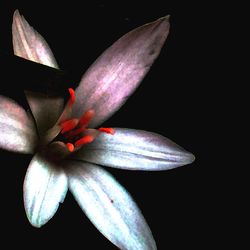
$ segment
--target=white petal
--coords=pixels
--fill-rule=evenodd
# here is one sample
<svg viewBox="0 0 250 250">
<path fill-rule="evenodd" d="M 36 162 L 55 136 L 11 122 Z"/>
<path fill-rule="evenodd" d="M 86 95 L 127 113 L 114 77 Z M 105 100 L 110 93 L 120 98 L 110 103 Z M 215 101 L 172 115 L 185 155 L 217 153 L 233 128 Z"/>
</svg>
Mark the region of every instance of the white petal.
<svg viewBox="0 0 250 250">
<path fill-rule="evenodd" d="M 153 250 L 157 248 L 151 232 L 144 218 L 136 204 L 128 193 L 110 174 L 100 167 L 92 164 L 76 162 L 68 162 L 68 170 L 69 188 L 82 209 L 97 228 L 106 237 L 114 244 L 121 249 L 136 249 Z"/>
<path fill-rule="evenodd" d="M 31 27 L 24 17 L 19 14 L 18 10 L 16 10 L 13 17 L 12 31 L 13 41 L 13 47 L 15 55 L 19 56 L 32 61 L 46 65 L 51 67 L 58 68 L 57 63 L 49 46 L 45 40 L 36 30 Z M 25 94 L 37 124 L 39 134 L 43 134 L 46 130 L 52 127 L 55 123 L 63 109 L 63 98 L 59 97 L 49 97 L 46 95 L 35 93 L 28 90 Z"/>
<path fill-rule="evenodd" d="M 192 163 L 194 160 L 194 155 L 188 152 L 169 139 L 158 134 L 141 130 L 118 128 L 114 128 L 116 134 L 112 135 L 104 133 L 100 133 L 93 142 L 83 147 L 75 154 L 71 157 L 77 160 L 82 160 L 106 166 L 131 170 L 147 170 L 151 171 L 158 170 L 166 170 Z"/>
<path fill-rule="evenodd" d="M 59 202 L 63 202 L 68 188 L 67 179 L 65 174 L 62 169 L 54 163 L 50 162 L 43 157 L 37 153 L 32 160 L 27 171 L 24 183 L 24 204 L 27 216 L 31 224 L 36 227 L 40 227 L 53 217 L 59 206 Z"/>
<path fill-rule="evenodd" d="M 37 135 L 35 125 L 33 121 L 27 114 L 24 109 L 12 100 L 6 97 L 0 95 L 0 148 L 7 150 L 16 152 L 21 153 L 33 153 L 36 146 L 37 140 Z"/>
</svg>

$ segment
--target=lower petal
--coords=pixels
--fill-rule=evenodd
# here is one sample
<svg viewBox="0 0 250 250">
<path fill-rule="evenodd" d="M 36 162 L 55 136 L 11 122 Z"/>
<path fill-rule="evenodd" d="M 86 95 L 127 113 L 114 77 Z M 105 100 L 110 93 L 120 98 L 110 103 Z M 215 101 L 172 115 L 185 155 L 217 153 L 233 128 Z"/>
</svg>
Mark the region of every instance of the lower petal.
<svg viewBox="0 0 250 250">
<path fill-rule="evenodd" d="M 194 160 L 194 156 L 167 138 L 155 133 L 139 130 L 119 128 L 115 128 L 115 134 L 113 135 L 102 133 L 97 137 L 94 142 L 83 147 L 75 154 L 71 156 L 77 160 L 81 160 L 101 165 L 132 170 L 166 170 L 192 163 Z"/>
<path fill-rule="evenodd" d="M 107 172 L 101 167 L 92 164 L 70 161 L 66 167 L 68 171 L 69 189 L 73 194 L 79 205 L 99 231 L 120 249 L 136 249 L 153 250 L 157 248 L 151 232 L 144 218 L 136 204 L 126 190 Z"/>
<path fill-rule="evenodd" d="M 43 157 L 39 154 L 35 155 L 30 164 L 25 177 L 24 186 L 24 204 L 27 216 L 31 224 L 36 227 L 40 227 L 46 223 L 51 219 L 57 210 L 60 202 L 63 202 L 65 196 L 68 188 L 67 179 L 66 175 L 61 168 L 54 163 L 50 162 Z"/>
</svg>

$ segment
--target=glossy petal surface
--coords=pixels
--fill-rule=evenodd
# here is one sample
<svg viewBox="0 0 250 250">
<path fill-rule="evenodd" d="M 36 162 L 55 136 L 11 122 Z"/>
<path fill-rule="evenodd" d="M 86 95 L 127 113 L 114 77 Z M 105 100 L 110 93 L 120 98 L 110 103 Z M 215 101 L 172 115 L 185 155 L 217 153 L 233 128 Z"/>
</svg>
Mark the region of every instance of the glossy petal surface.
<svg viewBox="0 0 250 250">
<path fill-rule="evenodd" d="M 13 18 L 12 30 L 13 42 L 13 47 L 15 55 L 19 56 L 32 61 L 46 65 L 51 67 L 58 68 L 58 66 L 52 52 L 47 43 L 41 35 L 28 24 L 24 17 L 20 15 L 18 11 L 15 11 Z M 30 92 L 26 92 L 26 96 L 31 109 L 38 126 L 39 134 L 43 134 L 48 128 L 52 127 L 62 111 L 63 103 L 63 98 L 59 97 L 49 97 L 45 95 L 29 91 Z"/>
<path fill-rule="evenodd" d="M 110 174 L 100 167 L 92 164 L 76 162 L 69 162 L 68 167 L 69 188 L 82 209 L 97 228 L 103 234 L 114 244 L 121 249 L 137 249 L 152 250 L 156 249 L 156 245 L 150 230 L 143 216 L 137 206 L 128 193 Z"/>
<path fill-rule="evenodd" d="M 113 135 L 102 133 L 91 143 L 80 149 L 76 154 L 72 156 L 75 159 L 82 160 L 106 166 L 132 170 L 165 170 L 170 169 L 188 164 L 194 160 L 194 156 L 167 138 L 157 134 L 145 131 L 131 129 L 115 128 L 115 134 Z"/>
<path fill-rule="evenodd" d="M 96 127 L 111 116 L 114 112 L 120 108 L 121 106 L 134 91 L 137 87 L 150 68 L 150 67 L 158 55 L 167 37 L 169 30 L 169 24 L 168 17 L 164 17 L 153 22 L 142 26 L 128 33 L 118 40 L 99 57 L 82 77 L 80 84 L 76 90 L 76 102 L 73 108 L 73 114 L 79 118 L 85 111 L 92 109 L 95 111 L 95 116 L 90 125 L 92 127 Z"/>
<path fill-rule="evenodd" d="M 24 204 L 27 216 L 31 224 L 36 227 L 40 227 L 53 217 L 58 208 L 60 202 L 63 202 L 65 196 L 67 191 L 67 178 L 65 174 L 60 167 L 56 165 L 51 161 L 46 160 L 45 158 L 38 154 L 37 153 L 32 160 L 28 168 L 24 182 Z"/>
<path fill-rule="evenodd" d="M 16 152 L 21 153 L 33 153 L 36 146 L 37 140 L 37 135 L 35 125 L 33 121 L 27 114 L 24 109 L 12 100 L 6 97 L 0 95 L 0 148 L 7 150 Z"/>
</svg>

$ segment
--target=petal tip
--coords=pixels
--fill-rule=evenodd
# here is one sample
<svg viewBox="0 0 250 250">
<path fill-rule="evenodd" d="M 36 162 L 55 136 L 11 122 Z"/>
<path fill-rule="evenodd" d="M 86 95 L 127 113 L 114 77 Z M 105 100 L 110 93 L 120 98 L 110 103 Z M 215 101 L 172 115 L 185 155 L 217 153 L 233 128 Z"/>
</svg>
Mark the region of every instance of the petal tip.
<svg viewBox="0 0 250 250">
<path fill-rule="evenodd" d="M 183 155 L 183 160 L 182 158 L 184 165 L 187 165 L 193 163 L 195 161 L 195 157 L 194 154 L 193 154 L 189 152 L 185 152 L 185 155 Z"/>
<path fill-rule="evenodd" d="M 16 16 L 20 16 L 20 13 L 18 9 L 17 8 L 14 12 L 13 16 L 15 17 Z"/>
<path fill-rule="evenodd" d="M 38 224 L 31 221 L 29 221 L 30 223 L 33 227 L 38 229 L 42 227 L 44 225 L 42 224 Z"/>
<path fill-rule="evenodd" d="M 156 20 L 153 22 L 151 23 L 155 23 L 154 24 L 162 26 L 162 24 L 165 28 L 165 29 L 169 30 L 170 26 L 170 15 L 166 15 L 166 16 L 161 17 Z"/>
<path fill-rule="evenodd" d="M 40 228 L 45 224 L 41 223 L 41 221 L 33 218 L 29 212 L 28 207 L 27 209 L 25 202 L 24 205 L 27 218 L 31 226 L 35 228 Z"/>
<path fill-rule="evenodd" d="M 19 19 L 19 22 L 22 18 L 22 17 L 18 9 L 16 9 L 13 14 L 13 21 L 18 21 Z"/>
<path fill-rule="evenodd" d="M 164 16 L 158 19 L 158 20 L 162 20 L 169 21 L 170 19 L 170 15 L 165 15 L 167 16 Z"/>
<path fill-rule="evenodd" d="M 190 153 L 189 154 L 189 160 L 188 164 L 190 164 L 194 162 L 196 157 L 195 156 L 194 154 Z"/>
</svg>

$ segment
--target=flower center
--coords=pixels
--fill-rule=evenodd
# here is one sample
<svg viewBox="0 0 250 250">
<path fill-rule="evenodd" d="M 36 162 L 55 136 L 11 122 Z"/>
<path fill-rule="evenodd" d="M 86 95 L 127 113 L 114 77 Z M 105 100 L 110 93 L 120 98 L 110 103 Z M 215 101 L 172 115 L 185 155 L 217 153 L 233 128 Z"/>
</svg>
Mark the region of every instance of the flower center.
<svg viewBox="0 0 250 250">
<path fill-rule="evenodd" d="M 63 121 L 59 123 L 61 129 L 60 133 L 63 137 L 66 142 L 65 143 L 65 144 L 70 152 L 72 152 L 80 147 L 89 143 L 93 142 L 96 137 L 101 133 L 107 133 L 113 135 L 116 131 L 112 128 L 106 128 L 102 127 L 97 129 L 94 129 L 88 128 L 88 126 L 95 114 L 94 110 L 89 110 L 84 113 L 80 119 L 75 118 L 66 120 L 63 119 L 64 114 L 62 115 L 62 119 Z M 75 99 L 75 94 L 74 89 L 70 88 L 68 89 L 70 96 L 70 98 L 68 103 L 65 109 L 67 114 L 68 113 L 70 109 L 71 110 L 76 98 Z"/>
</svg>

